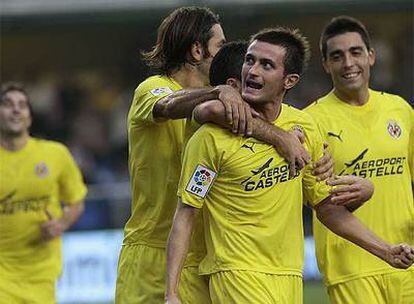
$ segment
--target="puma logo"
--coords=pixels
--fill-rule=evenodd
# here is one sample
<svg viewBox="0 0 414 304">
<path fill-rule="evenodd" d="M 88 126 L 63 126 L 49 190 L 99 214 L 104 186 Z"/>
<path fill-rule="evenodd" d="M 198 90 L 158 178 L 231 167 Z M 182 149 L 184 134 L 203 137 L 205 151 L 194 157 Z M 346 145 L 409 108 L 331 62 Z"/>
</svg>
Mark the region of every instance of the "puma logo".
<svg viewBox="0 0 414 304">
<path fill-rule="evenodd" d="M 343 140 L 341 136 L 341 135 L 343 131 L 342 129 L 339 133 L 340 134 L 336 134 L 332 132 L 328 132 L 328 134 L 327 132 L 328 136 L 338 138 L 342 143 L 343 141 Z"/>
<path fill-rule="evenodd" d="M 243 144 L 242 147 L 243 148 L 249 149 L 252 153 L 256 153 L 255 152 L 253 149 L 253 147 L 255 143 L 252 143 L 251 146 L 246 145 L 248 144 Z"/>
</svg>

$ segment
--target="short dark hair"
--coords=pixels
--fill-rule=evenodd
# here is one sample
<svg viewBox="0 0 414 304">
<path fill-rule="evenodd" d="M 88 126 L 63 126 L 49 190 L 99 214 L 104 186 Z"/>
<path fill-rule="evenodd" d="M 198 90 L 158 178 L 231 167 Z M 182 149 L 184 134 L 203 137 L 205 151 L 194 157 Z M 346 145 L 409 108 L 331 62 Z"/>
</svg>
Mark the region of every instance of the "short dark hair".
<svg viewBox="0 0 414 304">
<path fill-rule="evenodd" d="M 333 18 L 325 27 L 322 32 L 320 40 L 320 49 L 324 60 L 327 58 L 327 41 L 335 36 L 350 32 L 355 32 L 360 35 L 368 50 L 372 49 L 371 48 L 371 43 L 369 34 L 366 28 L 363 23 L 356 19 L 352 17 L 348 16 L 339 16 Z"/>
<path fill-rule="evenodd" d="M 30 111 L 30 114 L 33 115 L 33 110 L 31 105 L 29 96 L 23 84 L 22 84 L 18 82 L 6 82 L 2 84 L 1 83 L 0 96 L 0 103 L 3 103 L 6 94 L 12 91 L 17 91 L 21 93 L 26 97 L 28 106 Z"/>
<path fill-rule="evenodd" d="M 23 84 L 22 84 L 18 82 L 7 82 L 2 84 L 1 85 L 0 98 L 0 102 L 3 102 L 6 94 L 11 91 L 16 91 L 20 92 L 26 96 L 29 101 L 29 97 Z"/>
<path fill-rule="evenodd" d="M 143 59 L 150 68 L 159 73 L 169 75 L 174 70 L 180 67 L 191 59 L 188 58 L 188 53 L 193 43 L 199 42 L 206 52 L 203 56 L 208 57 L 208 42 L 212 36 L 211 27 L 216 24 L 220 24 L 219 17 L 206 7 L 183 7 L 175 10 L 168 16 L 162 22 L 158 29 L 157 41 L 153 49 L 148 52 L 142 52 Z"/>
<path fill-rule="evenodd" d="M 241 72 L 244 59 L 248 47 L 248 43 L 245 41 L 236 41 L 234 42 L 226 43 L 218 52 L 213 59 L 210 68 L 209 76 L 210 78 L 210 85 L 215 86 L 225 84 L 229 78 L 233 78 L 241 80 Z"/>
<path fill-rule="evenodd" d="M 284 61 L 284 65 L 285 75 L 294 73 L 301 75 L 305 70 L 308 64 L 310 57 L 310 46 L 306 37 L 302 35 L 299 29 L 291 29 L 283 27 L 279 27 L 275 28 L 271 28 L 265 29 L 252 36 L 250 42 L 256 40 L 280 46 L 286 50 Z"/>
</svg>

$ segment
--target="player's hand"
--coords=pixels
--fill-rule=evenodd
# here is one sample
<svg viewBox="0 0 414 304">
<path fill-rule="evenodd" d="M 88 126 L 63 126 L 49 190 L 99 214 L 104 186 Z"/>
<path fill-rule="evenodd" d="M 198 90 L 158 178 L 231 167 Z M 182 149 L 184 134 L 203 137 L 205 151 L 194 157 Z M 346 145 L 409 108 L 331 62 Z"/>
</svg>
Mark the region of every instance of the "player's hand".
<svg viewBox="0 0 414 304">
<path fill-rule="evenodd" d="M 351 175 L 346 176 L 337 176 L 329 180 L 328 181 L 328 185 L 335 187 L 331 191 L 332 197 L 331 202 L 337 205 L 343 205 L 347 207 L 350 211 L 354 211 L 371 198 L 373 194 L 374 190 L 374 185 L 368 180 L 361 177 Z"/>
<path fill-rule="evenodd" d="M 293 133 L 284 131 L 281 132 L 277 143 L 274 144 L 274 146 L 279 155 L 283 157 L 289 164 L 289 172 L 290 178 L 295 177 L 299 171 L 305 167 L 305 165 L 309 163 L 311 159 L 308 153 L 301 143 L 297 136 Z"/>
<path fill-rule="evenodd" d="M 61 236 L 66 229 L 66 227 L 62 221 L 58 219 L 54 219 L 53 217 L 48 210 L 45 210 L 45 213 L 49 221 L 43 222 L 40 226 L 42 240 L 49 241 L 57 237 Z"/>
<path fill-rule="evenodd" d="M 385 256 L 384 260 L 393 267 L 396 268 L 406 269 L 411 266 L 414 262 L 414 248 L 408 245 L 403 243 L 404 244 L 393 245 L 389 247 L 385 255 Z"/>
<path fill-rule="evenodd" d="M 249 105 L 245 102 L 243 100 L 240 94 L 237 90 L 232 87 L 228 85 L 222 85 L 217 87 L 219 90 L 219 94 L 218 98 L 223 104 L 225 109 L 226 115 L 226 122 L 231 125 L 231 129 L 234 134 L 245 135 L 252 135 L 252 126 L 253 122 L 252 111 Z"/>
<path fill-rule="evenodd" d="M 305 142 L 305 136 L 303 132 L 299 129 L 298 128 L 294 128 L 289 131 L 289 132 L 293 135 L 297 137 L 301 144 L 304 144 Z"/>
<path fill-rule="evenodd" d="M 334 175 L 334 163 L 331 154 L 327 151 L 328 146 L 325 142 L 324 144 L 324 152 L 322 157 L 314 164 L 312 174 L 317 177 L 318 182 L 319 181 L 326 180 Z"/>
</svg>

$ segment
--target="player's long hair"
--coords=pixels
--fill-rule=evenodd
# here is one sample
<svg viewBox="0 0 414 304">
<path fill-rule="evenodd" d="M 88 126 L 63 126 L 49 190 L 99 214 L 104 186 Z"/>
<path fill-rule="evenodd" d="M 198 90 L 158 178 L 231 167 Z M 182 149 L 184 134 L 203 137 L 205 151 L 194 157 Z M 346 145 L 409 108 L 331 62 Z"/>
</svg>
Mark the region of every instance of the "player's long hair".
<svg viewBox="0 0 414 304">
<path fill-rule="evenodd" d="M 189 54 L 193 43 L 199 42 L 204 50 L 204 57 L 208 58 L 208 42 L 212 35 L 211 29 L 214 24 L 219 24 L 219 17 L 209 9 L 204 7 L 183 7 L 173 11 L 170 15 L 165 18 L 158 29 L 157 41 L 153 49 L 148 52 L 142 52 L 143 59 L 146 63 L 154 72 L 169 75 L 175 70 L 179 68 L 186 63 L 195 64 L 193 59 Z"/>
<path fill-rule="evenodd" d="M 322 32 L 320 40 L 320 49 L 324 60 L 327 59 L 327 41 L 333 37 L 349 32 L 354 32 L 359 33 L 368 50 L 372 49 L 371 48 L 370 36 L 365 26 L 358 20 L 354 18 L 347 16 L 339 16 L 334 18 L 327 24 Z"/>
</svg>

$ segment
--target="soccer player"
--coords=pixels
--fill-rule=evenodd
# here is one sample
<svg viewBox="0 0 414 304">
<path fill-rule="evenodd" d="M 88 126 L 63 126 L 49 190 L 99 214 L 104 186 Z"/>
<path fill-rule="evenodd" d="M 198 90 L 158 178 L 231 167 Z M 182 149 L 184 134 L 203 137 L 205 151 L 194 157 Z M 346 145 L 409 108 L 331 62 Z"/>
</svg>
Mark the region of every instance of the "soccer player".
<svg viewBox="0 0 414 304">
<path fill-rule="evenodd" d="M 31 137 L 28 132 L 32 121 L 31 108 L 28 95 L 20 84 L 8 83 L 2 86 L 0 96 L 0 237 L 0 303 L 35 303 L 42 304 L 55 303 L 55 282 L 61 271 L 61 235 L 77 220 L 84 210 L 83 201 L 87 191 L 78 168 L 67 148 L 60 143 Z M 60 204 L 64 204 L 63 211 Z"/>
<path fill-rule="evenodd" d="M 302 188 L 310 204 L 314 207 L 320 220 L 336 233 L 348 239 L 397 267 L 408 267 L 413 261 L 414 257 L 408 257 L 414 250 L 406 245 L 390 246 L 374 235 L 354 217 L 344 206 L 332 204 L 328 186 L 323 182 L 317 182 L 316 177 L 311 174 L 309 167 L 293 178 L 289 178 L 287 162 L 270 146 L 252 138 L 237 137 L 214 125 L 204 124 L 190 139 L 185 150 L 179 189 L 179 201 L 167 247 L 167 288 L 166 299 L 168 303 L 179 303 L 177 291 L 180 273 L 189 244 L 193 223 L 199 208 L 204 208 L 203 214 L 207 253 L 200 265 L 200 274 L 209 275 L 210 292 L 213 303 L 302 303 L 302 280 L 301 276 L 303 259 Z M 287 90 L 293 88 L 298 81 L 309 56 L 308 44 L 299 32 L 279 28 L 265 30 L 253 36 L 246 55 L 242 71 L 242 97 L 269 122 L 273 122 L 287 131 L 295 126 L 303 130 L 306 140 L 305 144 L 314 162 L 323 154 L 323 143 L 315 123 L 307 114 L 283 104 L 282 100 Z"/>
<path fill-rule="evenodd" d="M 351 17 L 341 16 L 332 19 L 322 32 L 320 43 L 323 67 L 332 78 L 333 90 L 307 108 L 307 112 L 316 120 L 325 141 L 329 142 L 335 163 L 335 174 L 339 176 L 346 174 L 355 176 L 341 179 L 331 184 L 337 186 L 333 193 L 345 193 L 349 200 L 354 200 L 356 189 L 353 184 L 354 180 L 363 178 L 371 181 L 376 186 L 371 200 L 355 211 L 354 215 L 363 223 L 387 242 L 398 243 L 405 241 L 414 246 L 414 207 L 412 185 L 414 174 L 413 160 L 414 140 L 414 113 L 409 104 L 399 96 L 369 89 L 370 71 L 375 61 L 375 53 L 371 46 L 370 37 L 364 25 L 359 21 Z M 314 231 L 318 263 L 323 276 L 331 303 L 353 304 L 362 302 L 371 304 L 390 303 L 414 303 L 414 267 L 404 270 L 395 269 L 382 260 L 376 258 L 347 241 L 336 236 L 326 229 L 321 222 L 314 219 Z M 359 203 L 352 208 L 357 208 Z"/>
<path fill-rule="evenodd" d="M 160 303 L 164 300 L 165 272 L 165 248 L 175 209 L 177 188 L 181 166 L 181 153 L 185 132 L 185 117 L 191 117 L 194 107 L 204 101 L 218 98 L 226 107 L 227 121 L 232 123 L 233 132 L 240 133 L 254 134 L 251 124 L 252 119 L 249 106 L 243 102 L 239 94 L 229 86 L 223 86 L 216 88 L 206 87 L 209 83 L 209 68 L 213 57 L 226 40 L 217 15 L 206 8 L 194 7 L 184 7 L 175 10 L 163 21 L 158 30 L 157 42 L 153 50 L 145 54 L 144 58 L 150 67 L 154 68 L 159 74 L 148 78 L 137 87 L 128 115 L 129 167 L 131 179 L 132 201 L 131 216 L 126 225 L 123 245 L 119 259 L 116 298 L 116 303 Z M 308 160 L 307 152 L 296 138 L 283 130 L 279 130 L 276 148 L 290 161 L 292 170 L 296 164 L 300 170 Z M 195 284 L 188 283 L 189 288 Z"/>
</svg>

